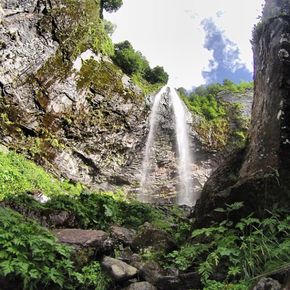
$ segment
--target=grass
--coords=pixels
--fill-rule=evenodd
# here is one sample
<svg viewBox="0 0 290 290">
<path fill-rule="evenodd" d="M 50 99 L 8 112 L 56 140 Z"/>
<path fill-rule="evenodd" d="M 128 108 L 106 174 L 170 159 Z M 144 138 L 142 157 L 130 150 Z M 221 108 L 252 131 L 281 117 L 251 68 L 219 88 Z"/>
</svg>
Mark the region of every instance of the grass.
<svg viewBox="0 0 290 290">
<path fill-rule="evenodd" d="M 81 184 L 73 185 L 66 181 L 60 181 L 47 172 L 42 168 L 31 161 L 27 160 L 21 155 L 14 152 L 10 152 L 7 154 L 0 152 L 0 200 L 3 200 L 7 196 L 8 196 L 25 192 L 32 192 L 39 191 L 48 196 L 63 194 L 75 195 L 80 194 L 84 187 Z"/>
</svg>

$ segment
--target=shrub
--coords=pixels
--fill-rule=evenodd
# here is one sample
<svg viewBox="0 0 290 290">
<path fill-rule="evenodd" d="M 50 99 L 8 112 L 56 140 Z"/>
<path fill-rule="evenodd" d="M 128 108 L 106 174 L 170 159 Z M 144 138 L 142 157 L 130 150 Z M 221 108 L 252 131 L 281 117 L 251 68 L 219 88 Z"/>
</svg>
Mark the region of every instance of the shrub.
<svg viewBox="0 0 290 290">
<path fill-rule="evenodd" d="M 157 66 L 152 69 L 147 69 L 147 71 L 145 73 L 145 79 L 148 81 L 153 84 L 156 83 L 161 83 L 166 84 L 168 81 L 169 76 L 168 75 L 164 70 L 164 68 L 159 66 Z"/>
<path fill-rule="evenodd" d="M 225 216 L 225 220 L 220 223 L 213 223 L 212 227 L 195 229 L 192 233 L 192 242 L 182 246 L 180 250 L 171 253 L 167 255 L 167 267 L 176 267 L 181 270 L 191 269 L 198 272 L 201 276 L 204 285 L 204 289 L 215 289 L 213 285 L 224 285 L 220 289 L 248 289 L 251 282 L 255 277 L 264 273 L 269 273 L 290 266 L 290 216 L 278 212 L 274 213 L 268 212 L 268 216 L 263 219 L 259 219 L 255 218 L 251 215 L 234 224 L 228 217 L 230 212 L 238 210 L 242 207 L 242 203 L 235 203 L 224 208 L 216 208 L 216 212 Z M 215 274 L 217 272 L 223 277 L 223 281 L 215 281 Z"/>
<path fill-rule="evenodd" d="M 11 289 L 17 289 L 21 290 L 32 289 L 65 289 L 69 290 L 78 289 L 94 289 L 101 290 L 105 289 L 109 282 L 108 278 L 102 273 L 99 262 L 97 262 L 84 266 L 80 271 L 76 271 L 71 256 L 72 251 L 69 247 L 57 242 L 55 237 L 47 230 L 41 227 L 33 221 L 25 218 L 11 209 L 0 207 L 0 277 L 4 278 L 5 284 Z"/>
<path fill-rule="evenodd" d="M 105 10 L 110 13 L 113 12 L 117 11 L 123 4 L 123 1 L 121 0 L 101 0 L 101 5 L 102 9 L 106 9 Z"/>
</svg>

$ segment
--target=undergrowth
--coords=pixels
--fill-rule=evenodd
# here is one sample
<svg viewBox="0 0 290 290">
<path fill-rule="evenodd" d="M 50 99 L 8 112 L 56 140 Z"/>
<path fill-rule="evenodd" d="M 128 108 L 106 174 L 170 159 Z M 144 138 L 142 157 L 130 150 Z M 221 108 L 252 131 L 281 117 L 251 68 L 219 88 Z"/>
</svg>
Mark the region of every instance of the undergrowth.
<svg viewBox="0 0 290 290">
<path fill-rule="evenodd" d="M 79 184 L 73 185 L 66 181 L 60 181 L 55 178 L 44 170 L 44 169 L 32 162 L 26 159 L 21 155 L 14 152 L 10 152 L 7 154 L 0 152 L 0 202 L 5 196 L 9 196 L 17 193 L 26 192 L 31 192 L 40 191 L 44 194 L 50 196 L 58 194 L 67 194 L 74 195 L 78 194 L 83 190 L 83 186 Z"/>
<path fill-rule="evenodd" d="M 47 230 L 41 227 L 35 222 L 25 218 L 21 215 L 8 208 L 0 207 L 0 285 L 17 285 L 17 289 L 22 290 L 31 289 L 66 289 L 70 290 L 77 289 L 92 289 L 105 290 L 109 282 L 108 278 L 103 274 L 99 262 L 94 262 L 77 271 L 72 258 L 72 251 L 70 247 L 58 243 L 53 235 Z"/>
<path fill-rule="evenodd" d="M 216 209 L 217 212 L 225 215 L 225 220 L 219 223 L 214 222 L 211 227 L 195 229 L 192 233 L 190 240 L 178 250 L 170 253 L 165 257 L 164 266 L 170 268 L 175 267 L 182 271 L 189 270 L 196 271 L 200 274 L 204 289 L 212 290 L 219 289 L 249 289 L 250 285 L 255 281 L 256 277 L 270 274 L 278 270 L 286 267 L 290 268 L 290 216 L 280 211 L 272 212 L 267 212 L 267 216 L 263 219 L 254 218 L 252 214 L 236 223 L 228 219 L 228 213 L 232 211 L 237 210 L 242 206 L 242 203 L 236 203 L 225 208 Z"/>
</svg>

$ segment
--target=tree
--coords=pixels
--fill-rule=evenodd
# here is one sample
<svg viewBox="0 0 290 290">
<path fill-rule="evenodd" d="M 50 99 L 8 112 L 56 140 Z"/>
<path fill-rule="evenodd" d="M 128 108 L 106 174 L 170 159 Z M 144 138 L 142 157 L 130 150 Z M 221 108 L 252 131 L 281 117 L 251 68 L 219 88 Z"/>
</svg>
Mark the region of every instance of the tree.
<svg viewBox="0 0 290 290">
<path fill-rule="evenodd" d="M 143 56 L 141 52 L 137 51 L 136 52 L 130 42 L 126 40 L 126 41 L 119 43 L 115 45 L 115 54 L 114 61 L 117 65 L 121 67 L 124 72 L 130 75 L 135 74 L 133 73 L 138 73 L 141 75 L 143 75 L 145 71 L 149 68 L 150 70 L 149 64 L 145 57 Z"/>
<path fill-rule="evenodd" d="M 153 84 L 156 83 L 164 83 L 164 84 L 168 82 L 168 78 L 169 78 L 168 74 L 164 71 L 164 68 L 160 66 L 157 66 L 152 69 L 151 71 L 150 67 L 146 72 L 145 76 L 146 80 Z"/>
<path fill-rule="evenodd" d="M 106 11 L 110 13 L 113 12 L 117 11 L 123 4 L 123 1 L 121 0 L 101 0 L 101 10 L 105 9 Z"/>
<path fill-rule="evenodd" d="M 110 21 L 109 20 L 103 19 L 104 28 L 107 33 L 111 36 L 114 32 L 116 28 L 116 25 L 114 24 Z"/>
</svg>

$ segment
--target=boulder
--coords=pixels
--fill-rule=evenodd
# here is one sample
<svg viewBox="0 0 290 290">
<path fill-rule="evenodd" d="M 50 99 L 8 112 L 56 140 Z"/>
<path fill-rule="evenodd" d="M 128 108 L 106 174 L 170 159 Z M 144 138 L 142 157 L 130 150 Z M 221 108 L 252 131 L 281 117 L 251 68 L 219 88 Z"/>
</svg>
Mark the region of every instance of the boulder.
<svg viewBox="0 0 290 290">
<path fill-rule="evenodd" d="M 138 272 L 138 270 L 134 267 L 133 267 L 122 261 L 107 256 L 103 258 L 102 263 L 103 268 L 105 269 L 114 280 L 119 281 L 129 280 L 129 279 L 135 277 Z"/>
<path fill-rule="evenodd" d="M 155 285 L 155 284 L 159 279 L 165 275 L 165 271 L 161 268 L 157 262 L 153 261 L 147 261 L 149 262 L 139 264 L 140 266 L 139 271 L 140 269 L 140 276 L 145 280 Z"/>
<path fill-rule="evenodd" d="M 102 249 L 106 248 L 107 246 L 109 236 L 104 231 L 98 230 L 92 230 L 72 229 L 59 229 L 54 231 L 55 234 L 58 239 L 61 243 L 63 243 L 75 246 L 86 247 L 96 247 Z"/>
<path fill-rule="evenodd" d="M 130 286 L 125 288 L 124 290 L 157 290 L 157 288 L 151 284 L 147 282 L 135 282 L 137 283 L 132 283 Z"/>
<path fill-rule="evenodd" d="M 165 251 L 165 252 L 173 250 L 177 247 L 175 243 L 169 235 L 168 233 L 161 229 L 156 228 L 152 225 L 148 223 L 145 223 L 133 241 L 132 246 L 134 249 L 138 250 L 150 247 L 152 249 L 156 251 Z"/>
<path fill-rule="evenodd" d="M 112 238 L 118 242 L 120 242 L 125 245 L 131 245 L 133 241 L 135 234 L 136 236 L 136 231 L 132 229 L 128 229 L 123 227 L 115 226 L 111 226 L 110 230 Z"/>
<path fill-rule="evenodd" d="M 202 286 L 200 281 L 200 277 L 197 273 L 193 272 L 191 273 L 186 273 L 178 275 L 163 276 L 159 277 L 155 283 L 156 286 L 161 290 L 184 290 L 197 289 L 201 289 Z"/>
<path fill-rule="evenodd" d="M 254 286 L 252 290 L 281 290 L 282 288 L 281 284 L 277 281 L 271 278 L 267 278 L 265 277 L 261 279 L 260 279 L 258 283 Z"/>
</svg>

